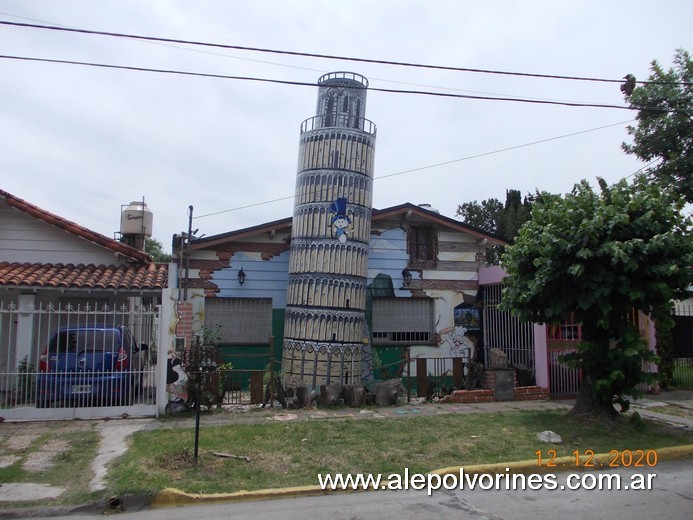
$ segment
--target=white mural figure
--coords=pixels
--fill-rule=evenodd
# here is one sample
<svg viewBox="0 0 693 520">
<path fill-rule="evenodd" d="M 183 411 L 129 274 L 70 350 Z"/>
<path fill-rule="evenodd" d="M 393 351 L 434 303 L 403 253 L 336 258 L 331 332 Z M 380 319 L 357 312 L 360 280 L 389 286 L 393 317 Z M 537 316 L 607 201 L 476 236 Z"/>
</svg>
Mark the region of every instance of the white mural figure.
<svg viewBox="0 0 693 520">
<path fill-rule="evenodd" d="M 338 198 L 331 204 L 330 209 L 333 214 L 331 220 L 333 236 L 341 243 L 345 243 L 348 238 L 348 227 L 351 223 L 351 219 L 346 214 L 347 198 Z"/>
<path fill-rule="evenodd" d="M 447 346 L 451 357 L 462 357 L 466 359 L 474 355 L 474 346 L 469 337 L 465 336 L 467 332 L 467 328 L 460 326 L 455 326 L 444 329 L 440 331 L 441 342 L 441 346 Z"/>
</svg>

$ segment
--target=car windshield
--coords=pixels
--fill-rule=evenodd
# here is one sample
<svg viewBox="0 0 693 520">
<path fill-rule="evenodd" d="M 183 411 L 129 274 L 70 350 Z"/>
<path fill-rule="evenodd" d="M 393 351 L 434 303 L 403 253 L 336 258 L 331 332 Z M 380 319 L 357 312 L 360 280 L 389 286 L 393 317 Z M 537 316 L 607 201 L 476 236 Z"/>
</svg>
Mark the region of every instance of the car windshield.
<svg viewBox="0 0 693 520">
<path fill-rule="evenodd" d="M 57 333 L 52 337 L 49 346 L 49 353 L 76 353 L 84 351 L 95 350 L 106 352 L 119 350 L 121 346 L 119 339 L 119 334 L 114 330 L 65 330 Z"/>
</svg>

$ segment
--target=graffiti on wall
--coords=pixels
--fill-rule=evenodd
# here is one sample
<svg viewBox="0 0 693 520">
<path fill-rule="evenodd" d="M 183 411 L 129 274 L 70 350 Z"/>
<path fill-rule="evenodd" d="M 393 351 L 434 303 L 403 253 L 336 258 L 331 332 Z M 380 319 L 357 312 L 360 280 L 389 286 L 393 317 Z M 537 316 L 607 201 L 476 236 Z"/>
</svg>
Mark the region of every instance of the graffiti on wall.
<svg viewBox="0 0 693 520">
<path fill-rule="evenodd" d="M 182 367 L 180 357 L 176 354 L 174 350 L 170 350 L 168 354 L 167 363 L 167 371 L 166 388 L 169 401 L 187 401 L 188 395 L 187 381 L 188 379 L 187 375 Z"/>
<path fill-rule="evenodd" d="M 473 342 L 466 335 L 469 329 L 462 326 L 452 326 L 443 329 L 438 332 L 440 339 L 439 346 L 448 348 L 452 357 L 467 357 L 471 354 L 473 354 Z"/>
</svg>

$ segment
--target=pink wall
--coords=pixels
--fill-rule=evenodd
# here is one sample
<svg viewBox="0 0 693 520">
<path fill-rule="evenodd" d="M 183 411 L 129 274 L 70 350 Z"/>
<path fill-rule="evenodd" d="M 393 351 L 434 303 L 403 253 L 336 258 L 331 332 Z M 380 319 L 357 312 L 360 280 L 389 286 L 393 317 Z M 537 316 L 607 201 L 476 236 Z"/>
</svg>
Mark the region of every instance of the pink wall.
<svg viewBox="0 0 693 520">
<path fill-rule="evenodd" d="M 479 272 L 479 284 L 484 285 L 500 283 L 506 275 L 505 271 L 498 264 L 493 266 L 484 266 L 480 267 Z"/>
</svg>

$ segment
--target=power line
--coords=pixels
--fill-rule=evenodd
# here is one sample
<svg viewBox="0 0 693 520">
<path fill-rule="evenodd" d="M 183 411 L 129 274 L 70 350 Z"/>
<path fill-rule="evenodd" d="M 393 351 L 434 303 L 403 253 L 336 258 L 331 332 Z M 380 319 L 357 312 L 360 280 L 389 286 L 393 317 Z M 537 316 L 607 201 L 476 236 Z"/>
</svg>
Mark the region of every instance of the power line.
<svg viewBox="0 0 693 520">
<path fill-rule="evenodd" d="M 510 76 L 582 81 L 616 83 L 622 83 L 624 79 L 611 79 L 518 72 L 448 66 L 363 58 L 272 49 L 187 40 L 155 37 L 140 35 L 73 28 L 5 21 L 0 20 L 0 24 L 19 27 L 69 32 L 151 41 L 220 48 L 256 52 L 325 59 L 407 67 L 450 71 L 479 73 Z M 672 84 L 690 85 L 690 83 L 679 83 Z M 651 82 L 641 82 L 639 84 L 647 84 Z M 656 82 L 662 84 L 670 84 L 664 83 Z"/>
<path fill-rule="evenodd" d="M 191 48 L 177 44 L 176 45 L 153 41 L 141 41 L 141 43 L 146 43 L 181 50 L 188 52 L 193 52 L 233 59 L 276 66 L 286 68 L 315 72 L 322 74 L 330 72 L 329 70 L 298 66 L 275 62 L 243 57 L 201 49 Z M 369 81 L 381 81 L 385 83 L 389 83 L 419 87 L 432 88 L 457 92 L 465 92 L 475 94 L 483 94 L 491 96 L 499 96 L 502 94 L 487 92 L 470 90 L 409 82 L 374 77 L 369 75 Z M 24 17 L 0 11 L 0 15 L 4 15 L 62 27 L 71 27 L 49 21 Z M 528 99 L 543 99 L 529 96 L 516 96 Z"/>
<path fill-rule="evenodd" d="M 62 64 L 121 70 L 190 76 L 220 79 L 249 81 L 298 86 L 316 87 L 316 83 L 243 76 L 236 76 L 165 69 L 157 69 L 151 68 L 78 61 L 7 55 L 0 55 L 0 59 L 7 59 L 23 61 Z M 408 94 L 463 99 L 515 102 L 547 105 L 590 108 L 603 108 L 623 110 L 651 111 L 656 112 L 679 112 L 675 109 L 669 110 L 657 107 L 637 107 L 592 103 L 588 103 L 507 97 L 482 96 L 428 91 L 391 89 L 362 86 L 353 88 L 362 88 L 371 91 L 398 94 Z"/>
<path fill-rule="evenodd" d="M 420 171 L 486 156 L 535 145 L 604 129 L 619 126 L 633 122 L 635 120 L 626 121 L 602 126 L 540 140 L 473 155 L 448 161 L 402 171 L 390 174 L 375 177 L 373 181 Z M 294 199 L 296 196 L 287 196 L 280 198 L 256 203 L 196 216 L 195 219 L 207 217 L 273 203 L 288 200 Z"/>
<path fill-rule="evenodd" d="M 286 68 L 315 72 L 322 74 L 330 72 L 329 70 L 298 66 L 275 62 L 243 57 L 223 53 L 200 49 L 192 48 L 178 44 L 175 45 L 162 42 L 150 41 L 141 41 L 141 43 L 145 43 L 167 47 L 188 52 L 193 52 L 233 59 L 276 66 Z M 369 75 L 369 80 L 395 84 L 438 89 L 456 92 L 464 92 L 474 94 L 482 94 L 492 96 L 501 96 L 501 94 L 491 92 L 475 91 L 457 88 L 409 82 L 380 78 Z M 4 15 L 22 19 L 29 20 L 43 24 L 50 24 L 54 26 L 73 28 L 69 26 L 50 21 L 25 17 L 5 12 L 0 11 L 0 15 Z M 525 99 L 543 99 L 537 97 L 527 96 L 514 96 Z"/>
</svg>

